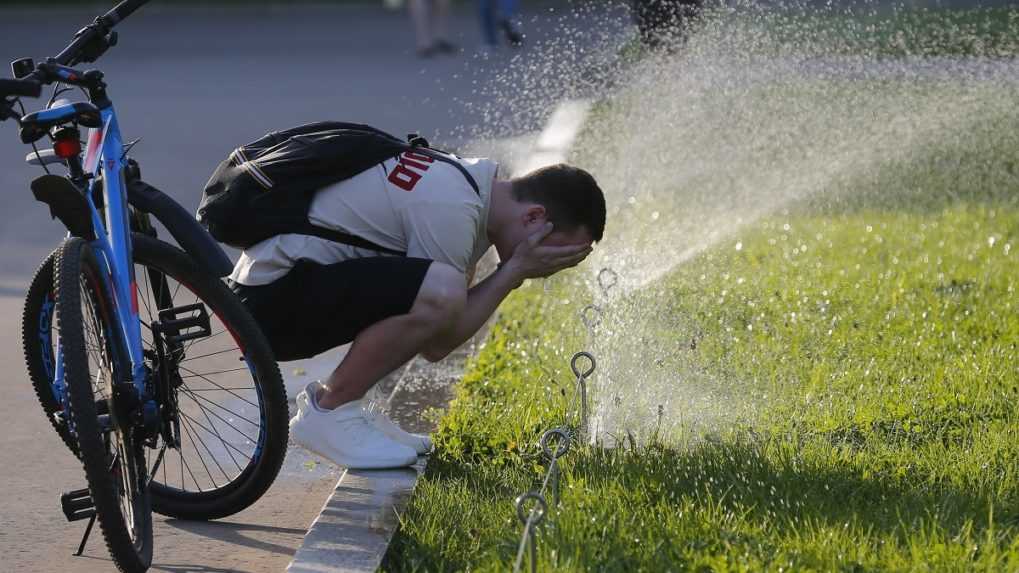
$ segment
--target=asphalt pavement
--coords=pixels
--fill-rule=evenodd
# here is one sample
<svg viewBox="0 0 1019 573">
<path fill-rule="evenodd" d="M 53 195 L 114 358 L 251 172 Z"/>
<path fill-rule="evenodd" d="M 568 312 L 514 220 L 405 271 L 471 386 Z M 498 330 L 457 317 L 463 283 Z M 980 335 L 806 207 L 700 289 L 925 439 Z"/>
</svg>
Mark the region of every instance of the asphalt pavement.
<svg viewBox="0 0 1019 573">
<path fill-rule="evenodd" d="M 399 134 L 416 131 L 459 146 L 465 126 L 478 126 L 499 96 L 498 90 L 478 89 L 501 73 L 517 53 L 479 54 L 480 38 L 472 5 L 461 6 L 451 19 L 452 39 L 464 49 L 459 55 L 420 59 L 415 54 L 411 24 L 405 12 L 388 12 L 380 6 L 156 6 L 144 8 L 119 27 L 120 43 L 97 64 L 105 73 L 126 140 L 142 139 L 131 153 L 141 164 L 144 178 L 193 211 L 207 177 L 230 150 L 271 130 L 323 119 L 359 120 Z M 72 557 L 85 522 L 67 523 L 59 509 L 58 494 L 85 486 L 83 473 L 42 416 L 24 370 L 19 329 L 22 296 L 36 264 L 61 241 L 63 230 L 32 197 L 27 183 L 41 171 L 22 162 L 29 149 L 18 141 L 14 123 L 0 124 L 0 358 L 8 391 L 0 409 L 7 430 L 0 435 L 0 569 L 11 571 L 110 571 L 114 569 L 97 530 L 83 557 Z M 154 571 L 279 571 L 284 568 L 337 480 L 337 467 L 315 463 L 300 450 L 291 450 L 277 484 L 255 506 L 230 518 L 207 524 L 156 518 Z M 75 31 L 96 16 L 96 8 L 0 9 L 0 60 L 29 56 L 39 60 L 60 50 Z M 282 365 L 291 398 L 306 381 L 327 374 L 342 354 L 337 350 L 310 363 Z M 556 29 L 531 26 L 526 51 L 542 43 Z M 544 15 L 563 8 L 540 4 L 525 11 L 524 21 L 540 22 Z"/>
</svg>

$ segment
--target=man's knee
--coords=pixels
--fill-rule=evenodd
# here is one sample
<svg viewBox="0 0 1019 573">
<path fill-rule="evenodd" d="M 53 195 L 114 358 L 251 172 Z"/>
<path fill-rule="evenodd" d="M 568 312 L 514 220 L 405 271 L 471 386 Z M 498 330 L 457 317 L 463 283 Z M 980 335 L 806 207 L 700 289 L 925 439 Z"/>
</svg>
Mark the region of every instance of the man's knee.
<svg viewBox="0 0 1019 573">
<path fill-rule="evenodd" d="M 464 275 L 452 266 L 441 263 L 433 262 L 429 267 L 418 293 L 411 311 L 411 316 L 417 316 L 438 330 L 448 327 L 459 315 L 466 305 L 467 294 L 466 281 Z"/>
</svg>

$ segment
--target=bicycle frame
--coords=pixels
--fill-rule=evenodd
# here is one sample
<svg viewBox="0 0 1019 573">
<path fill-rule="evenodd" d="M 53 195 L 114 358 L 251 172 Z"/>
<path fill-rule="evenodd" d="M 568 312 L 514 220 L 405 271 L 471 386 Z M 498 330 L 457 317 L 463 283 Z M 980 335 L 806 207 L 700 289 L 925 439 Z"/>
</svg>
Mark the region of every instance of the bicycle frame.
<svg viewBox="0 0 1019 573">
<path fill-rule="evenodd" d="M 102 127 L 90 129 L 86 148 L 84 170 L 93 176 L 89 184 L 89 192 L 85 194 L 96 239 L 91 244 L 103 271 L 102 279 L 106 285 L 114 306 L 114 332 L 106 334 L 112 342 L 115 369 L 114 374 L 116 382 L 132 381 L 140 397 L 145 397 L 147 372 L 144 362 L 135 277 L 132 259 L 131 234 L 124 170 L 126 165 L 122 139 L 113 104 L 109 102 L 101 109 Z M 60 349 L 58 345 L 54 386 L 62 393 L 65 388 Z M 93 200 L 100 175 L 102 175 L 105 218 Z M 130 372 L 123 372 L 123 366 L 130 364 Z M 152 402 L 151 395 L 147 402 Z"/>
</svg>

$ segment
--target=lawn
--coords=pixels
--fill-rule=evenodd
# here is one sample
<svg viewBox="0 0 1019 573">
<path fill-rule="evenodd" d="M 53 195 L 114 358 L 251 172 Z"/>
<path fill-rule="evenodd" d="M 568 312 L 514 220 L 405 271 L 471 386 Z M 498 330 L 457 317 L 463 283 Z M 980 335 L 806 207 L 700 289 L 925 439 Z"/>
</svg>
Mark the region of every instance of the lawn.
<svg viewBox="0 0 1019 573">
<path fill-rule="evenodd" d="M 734 95 L 706 90 L 703 98 L 682 81 L 666 85 L 663 91 L 681 86 L 695 112 L 660 130 L 624 106 L 642 103 L 639 95 L 602 105 L 585 132 L 574 160 L 614 186 L 629 182 L 633 196 L 611 189 L 608 237 L 624 236 L 629 253 L 667 257 L 675 249 L 664 241 L 688 240 L 699 248 L 650 280 L 605 294 L 590 280 L 607 258 L 548 281 L 528 283 L 505 302 L 486 342 L 471 363 L 435 436 L 437 447 L 382 567 L 387 571 L 505 571 L 512 566 L 522 529 L 511 500 L 540 485 L 546 466 L 536 443 L 543 431 L 575 420 L 569 357 L 578 350 L 593 350 L 600 364 L 592 379 L 597 447 L 577 447 L 563 458 L 563 499 L 539 530 L 538 570 L 584 571 L 1007 571 L 1019 569 L 1019 182 L 1019 114 L 1005 104 L 1017 88 L 1007 82 L 974 89 L 966 83 L 886 80 L 843 86 L 837 78 L 783 87 L 779 98 L 755 84 Z M 614 136 L 639 146 L 681 130 L 685 161 L 726 173 L 674 171 L 662 190 L 653 187 L 662 177 L 635 177 L 646 164 L 626 165 L 626 151 L 605 138 Z M 753 193 L 804 164 L 817 172 L 776 184 L 790 194 Z M 602 322 L 590 333 L 580 319 L 581 309 L 594 301 L 604 308 Z M 921 145 L 894 136 L 946 117 Z M 825 157 L 802 159 L 812 144 L 839 151 L 829 176 Z M 623 285 L 642 269 L 618 267 Z M 703 241 L 689 230 L 722 228 Z M 648 221 L 666 222 L 683 232 L 668 233 Z M 830 142 L 820 123 L 840 129 Z M 630 161 L 649 161 L 649 145 Z M 732 203 L 716 214 L 710 208 L 724 199 Z M 937 113 L 938 101 L 955 115 Z"/>
<path fill-rule="evenodd" d="M 692 434 L 676 429 L 610 450 L 593 449 L 571 452 L 565 459 L 566 483 L 561 506 L 541 534 L 539 559 L 544 569 L 571 570 L 942 570 L 1013 570 L 1019 566 L 1019 420 L 1015 406 L 1019 388 L 1019 275 L 1015 245 L 1019 244 L 1019 208 L 1013 204 L 960 204 L 935 212 L 860 212 L 839 216 L 800 216 L 766 220 L 741 234 L 739 251 L 731 242 L 685 265 L 649 295 L 636 295 L 634 305 L 655 305 L 674 319 L 676 331 L 657 325 L 656 342 L 676 349 L 658 368 L 689 372 L 691 362 L 716 381 L 717 400 L 752 401 L 756 409 L 720 431 Z M 561 422 L 572 385 L 563 350 L 582 347 L 579 333 L 555 325 L 574 323 L 578 302 L 563 304 L 534 286 L 515 294 L 465 378 L 437 436 L 438 449 L 407 513 L 386 567 L 390 570 L 504 570 L 512 561 L 520 529 L 510 501 L 519 493 L 535 487 L 541 473 L 534 444 L 540 432 Z"/>
</svg>

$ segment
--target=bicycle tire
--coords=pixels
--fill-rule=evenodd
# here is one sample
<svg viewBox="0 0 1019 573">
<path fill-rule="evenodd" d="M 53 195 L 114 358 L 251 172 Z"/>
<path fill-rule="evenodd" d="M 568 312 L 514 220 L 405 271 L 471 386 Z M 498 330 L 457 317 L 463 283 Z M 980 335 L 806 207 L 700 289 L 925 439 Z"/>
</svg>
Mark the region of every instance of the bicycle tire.
<svg viewBox="0 0 1019 573">
<path fill-rule="evenodd" d="M 110 338 L 110 327 L 114 324 L 113 303 L 96 258 L 88 242 L 80 238 L 70 238 L 60 247 L 54 264 L 57 332 L 68 395 L 68 427 L 76 438 L 91 497 L 109 553 L 119 569 L 126 573 L 145 572 L 151 564 L 153 548 L 152 517 L 147 484 L 148 477 L 142 436 L 135 423 L 117 419 L 112 413 L 105 431 L 97 410 L 90 359 L 92 353 L 98 379 L 106 381 L 109 389 L 109 400 L 113 400 L 115 341 Z M 118 412 L 116 405 L 110 403 L 109 412 Z"/>
<path fill-rule="evenodd" d="M 57 250 L 53 250 L 42 262 L 33 276 L 24 301 L 21 324 L 22 346 L 27 371 L 34 390 L 46 418 L 62 441 L 76 457 L 79 457 L 77 440 L 69 431 L 65 420 L 57 415 L 63 411 L 63 406 L 56 397 L 53 386 L 55 368 L 54 339 L 52 329 L 56 300 L 54 293 L 54 283 L 53 266 Z"/>
</svg>

